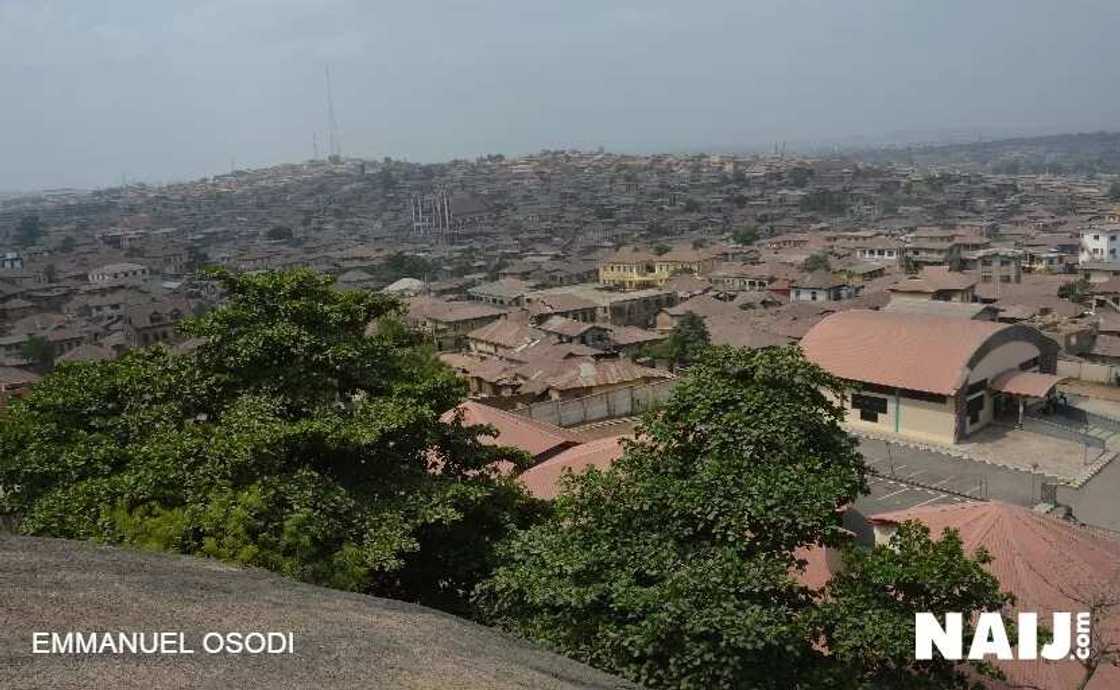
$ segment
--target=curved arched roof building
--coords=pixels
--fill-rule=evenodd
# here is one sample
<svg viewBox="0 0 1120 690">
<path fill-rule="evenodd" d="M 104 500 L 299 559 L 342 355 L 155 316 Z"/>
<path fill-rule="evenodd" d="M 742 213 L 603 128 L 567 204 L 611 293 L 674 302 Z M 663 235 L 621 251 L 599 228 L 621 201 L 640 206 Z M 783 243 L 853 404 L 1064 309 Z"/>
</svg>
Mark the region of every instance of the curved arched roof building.
<svg viewBox="0 0 1120 690">
<path fill-rule="evenodd" d="M 832 374 L 851 383 L 855 391 L 846 402 L 849 423 L 855 427 L 941 443 L 953 443 L 991 422 L 1002 411 L 1015 416 L 1019 405 L 1047 397 L 1060 378 L 1054 376 L 1058 345 L 1035 328 L 966 319 L 852 309 L 831 315 L 813 327 L 799 343 L 806 357 Z"/>
</svg>

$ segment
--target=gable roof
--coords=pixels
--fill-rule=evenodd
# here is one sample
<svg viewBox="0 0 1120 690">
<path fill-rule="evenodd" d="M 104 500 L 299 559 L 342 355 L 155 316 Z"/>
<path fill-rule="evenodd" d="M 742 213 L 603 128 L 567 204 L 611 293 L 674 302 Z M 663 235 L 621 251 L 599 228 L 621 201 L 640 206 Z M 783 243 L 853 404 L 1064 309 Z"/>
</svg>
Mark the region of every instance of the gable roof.
<svg viewBox="0 0 1120 690">
<path fill-rule="evenodd" d="M 529 469 L 520 475 L 520 480 L 534 497 L 545 499 L 555 498 L 559 491 L 559 480 L 567 469 L 580 474 L 591 466 L 601 470 L 606 468 L 623 454 L 622 440 L 624 436 L 612 436 L 587 442 L 565 450 L 544 462 Z"/>
<path fill-rule="evenodd" d="M 878 514 L 869 518 L 873 524 L 890 525 L 913 519 L 924 523 L 936 538 L 947 528 L 957 529 L 968 552 L 984 547 L 994 558 L 985 568 L 999 580 L 1002 587 L 1016 595 L 1018 611 L 1037 612 L 1042 622 L 1054 611 L 1084 611 L 1087 605 L 1073 599 L 1106 594 L 1115 599 L 1120 593 L 1120 542 L 1113 536 L 1007 503 L 979 501 L 937 506 L 929 506 Z M 1007 675 L 1011 687 L 1032 686 L 1052 690 L 1074 687 L 1084 671 L 1077 662 L 997 662 Z M 1093 690 L 1120 687 L 1120 669 L 1110 664 L 1102 664 L 1088 687 Z M 1114 641 L 1120 629 L 1120 613 L 1113 607 L 1102 621 L 1093 624 L 1103 627 Z"/>
<path fill-rule="evenodd" d="M 445 413 L 441 418 L 445 422 L 450 421 L 456 413 L 461 413 L 464 425 L 489 425 L 494 427 L 498 432 L 496 437 L 485 436 L 480 437 L 482 442 L 491 445 L 498 445 L 515 447 L 536 458 L 549 455 L 557 451 L 577 444 L 579 440 L 562 428 L 474 401 L 468 401 Z"/>
</svg>

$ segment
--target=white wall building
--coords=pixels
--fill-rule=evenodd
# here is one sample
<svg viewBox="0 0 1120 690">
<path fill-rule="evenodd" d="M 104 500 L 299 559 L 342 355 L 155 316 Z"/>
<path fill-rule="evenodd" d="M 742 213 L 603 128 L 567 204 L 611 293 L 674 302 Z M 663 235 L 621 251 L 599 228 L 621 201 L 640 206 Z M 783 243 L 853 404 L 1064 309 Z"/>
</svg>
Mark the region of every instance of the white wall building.
<svg viewBox="0 0 1120 690">
<path fill-rule="evenodd" d="M 1120 263 L 1120 224 L 1105 224 L 1088 228 L 1081 231 L 1079 263 Z"/>
<path fill-rule="evenodd" d="M 88 278 L 91 283 L 137 283 L 146 281 L 150 275 L 146 266 L 134 263 L 118 263 L 106 265 L 89 272 Z"/>
</svg>

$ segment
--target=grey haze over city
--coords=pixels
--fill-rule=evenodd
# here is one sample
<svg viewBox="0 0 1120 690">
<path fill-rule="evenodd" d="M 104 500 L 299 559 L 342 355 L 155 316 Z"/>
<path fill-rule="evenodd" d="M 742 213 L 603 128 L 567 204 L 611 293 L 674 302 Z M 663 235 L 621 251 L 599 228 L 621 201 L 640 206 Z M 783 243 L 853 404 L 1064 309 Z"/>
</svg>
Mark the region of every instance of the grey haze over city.
<svg viewBox="0 0 1120 690">
<path fill-rule="evenodd" d="M 57 0 L 0 0 L 0 190 L 103 186 L 128 181 L 169 181 L 312 157 L 315 136 L 322 151 L 327 150 L 326 66 L 331 70 L 342 154 L 427 161 L 573 147 L 623 151 L 740 150 L 771 147 L 773 143 L 854 145 L 932 141 L 946 137 L 977 137 L 1115 129 L 1120 121 L 1120 68 L 1115 36 L 1120 35 L 1120 4 L 1112 0 L 994 0 L 794 2 L 787 0 L 719 0 L 695 2 L 584 0 L 543 3 L 511 0 L 378 2 L 339 0 L 214 0 L 182 2 Z"/>
</svg>

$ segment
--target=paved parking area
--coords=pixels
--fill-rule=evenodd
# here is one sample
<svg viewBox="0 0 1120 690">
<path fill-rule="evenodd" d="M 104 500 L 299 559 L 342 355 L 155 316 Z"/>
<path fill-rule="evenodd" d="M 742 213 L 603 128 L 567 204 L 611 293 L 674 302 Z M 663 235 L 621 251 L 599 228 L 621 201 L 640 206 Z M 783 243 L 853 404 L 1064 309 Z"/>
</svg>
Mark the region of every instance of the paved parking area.
<svg viewBox="0 0 1120 690">
<path fill-rule="evenodd" d="M 1053 480 L 1038 474 L 946 455 L 932 451 L 914 448 L 877 440 L 861 439 L 860 448 L 869 466 L 880 476 L 902 482 L 916 484 L 953 495 L 995 499 L 1026 506 L 1038 504 L 1042 483 Z"/>
<path fill-rule="evenodd" d="M 856 508 L 867 515 L 926 506 L 953 504 L 968 501 L 968 497 L 944 492 L 884 477 L 874 476 L 869 479 L 870 494 L 856 500 Z M 975 498 L 981 498 L 978 484 L 972 487 Z"/>
</svg>

